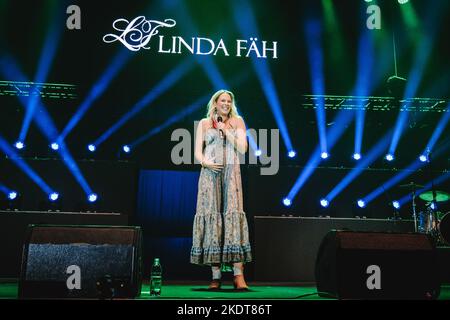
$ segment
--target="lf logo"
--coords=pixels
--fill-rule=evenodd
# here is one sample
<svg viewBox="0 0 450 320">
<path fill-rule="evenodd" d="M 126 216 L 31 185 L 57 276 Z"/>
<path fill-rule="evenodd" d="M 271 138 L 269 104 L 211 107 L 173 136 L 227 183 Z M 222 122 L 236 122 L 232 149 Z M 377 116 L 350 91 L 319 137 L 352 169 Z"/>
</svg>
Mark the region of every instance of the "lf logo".
<svg viewBox="0 0 450 320">
<path fill-rule="evenodd" d="M 66 285 L 69 290 L 77 289 L 81 289 L 81 271 L 79 266 L 75 265 L 71 265 L 67 267 L 66 273 L 71 275 L 67 278 L 66 283 Z"/>
<path fill-rule="evenodd" d="M 370 275 L 366 281 L 366 285 L 369 290 L 380 290 L 381 288 L 381 270 L 379 266 L 375 265 L 371 265 L 367 267 L 366 273 Z"/>
</svg>

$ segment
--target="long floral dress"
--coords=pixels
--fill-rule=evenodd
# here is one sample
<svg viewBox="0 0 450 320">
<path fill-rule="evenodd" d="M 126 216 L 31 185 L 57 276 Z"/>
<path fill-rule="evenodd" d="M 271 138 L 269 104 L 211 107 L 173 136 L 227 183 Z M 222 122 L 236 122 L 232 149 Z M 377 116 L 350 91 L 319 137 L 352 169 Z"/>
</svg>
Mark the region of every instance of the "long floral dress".
<svg viewBox="0 0 450 320">
<path fill-rule="evenodd" d="M 198 185 L 197 207 L 193 225 L 193 244 L 189 261 L 194 264 L 207 265 L 238 262 L 248 262 L 252 261 L 247 219 L 243 209 L 243 198 L 239 159 L 236 149 L 226 140 L 222 139 L 217 129 L 210 128 L 206 131 L 204 139 L 205 140 L 204 157 L 218 163 L 224 162 L 224 167 L 219 173 L 207 168 L 201 169 Z M 236 130 L 230 129 L 232 134 L 236 136 Z"/>
</svg>

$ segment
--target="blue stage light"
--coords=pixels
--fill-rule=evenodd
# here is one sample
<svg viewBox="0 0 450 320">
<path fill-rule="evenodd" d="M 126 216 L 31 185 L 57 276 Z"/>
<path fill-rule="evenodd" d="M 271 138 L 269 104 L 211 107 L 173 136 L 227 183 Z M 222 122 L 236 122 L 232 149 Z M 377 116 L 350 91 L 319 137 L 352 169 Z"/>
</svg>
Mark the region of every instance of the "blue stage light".
<svg viewBox="0 0 450 320">
<path fill-rule="evenodd" d="M 419 160 L 422 162 L 427 162 L 428 158 L 426 155 L 423 154 L 419 156 Z"/>
<path fill-rule="evenodd" d="M 96 201 L 97 201 L 98 197 L 97 195 L 98 194 L 92 193 L 88 195 L 88 201 L 92 203 Z"/>
<path fill-rule="evenodd" d="M 436 210 L 437 207 L 435 202 L 431 202 L 430 207 L 432 210 Z"/>
<path fill-rule="evenodd" d="M 129 145 L 124 145 L 122 148 L 125 153 L 130 153 L 131 151 L 131 149 Z"/>
<path fill-rule="evenodd" d="M 329 205 L 329 201 L 326 199 L 321 199 L 320 202 L 321 206 L 324 207 L 328 207 Z"/>
<path fill-rule="evenodd" d="M 25 146 L 25 145 L 22 141 L 18 141 L 13 145 L 17 148 L 15 149 L 22 150 Z"/>
<path fill-rule="evenodd" d="M 327 159 L 329 156 L 330 155 L 326 152 L 322 152 L 321 154 L 321 158 L 323 159 Z"/>
<path fill-rule="evenodd" d="M 353 155 L 353 159 L 356 160 L 360 160 L 361 158 L 361 154 L 357 153 L 354 153 Z"/>
<path fill-rule="evenodd" d="M 256 157 L 258 157 L 262 155 L 262 151 L 258 149 L 259 150 L 256 150 L 254 154 L 255 154 Z"/>
<path fill-rule="evenodd" d="M 7 194 L 9 195 L 7 196 L 9 200 L 15 200 L 17 198 L 18 194 L 16 191 L 11 191 Z"/>
<path fill-rule="evenodd" d="M 391 154 L 387 154 L 385 157 L 386 160 L 389 161 L 393 161 L 394 160 L 394 156 Z"/>
<path fill-rule="evenodd" d="M 49 200 L 53 202 L 58 200 L 59 198 L 59 194 L 56 192 L 52 192 L 49 196 Z"/>
<path fill-rule="evenodd" d="M 365 201 L 361 199 L 360 198 L 357 202 L 357 204 L 360 208 L 364 208 L 366 205 Z"/>
<path fill-rule="evenodd" d="M 289 151 L 288 156 L 290 158 L 294 158 L 296 156 L 296 152 L 294 150 L 290 150 L 292 151 Z"/>
<path fill-rule="evenodd" d="M 50 145 L 50 146 L 52 150 L 57 151 L 59 148 L 59 144 L 55 142 Z"/>
<path fill-rule="evenodd" d="M 96 146 L 94 144 L 90 144 L 88 145 L 88 149 L 91 153 L 92 152 L 96 151 Z"/>
<path fill-rule="evenodd" d="M 400 209 L 400 205 L 399 201 L 396 200 L 392 202 L 392 206 L 396 209 Z"/>
<path fill-rule="evenodd" d="M 292 203 L 290 199 L 286 198 L 283 199 L 283 204 L 286 206 L 290 206 Z"/>
</svg>

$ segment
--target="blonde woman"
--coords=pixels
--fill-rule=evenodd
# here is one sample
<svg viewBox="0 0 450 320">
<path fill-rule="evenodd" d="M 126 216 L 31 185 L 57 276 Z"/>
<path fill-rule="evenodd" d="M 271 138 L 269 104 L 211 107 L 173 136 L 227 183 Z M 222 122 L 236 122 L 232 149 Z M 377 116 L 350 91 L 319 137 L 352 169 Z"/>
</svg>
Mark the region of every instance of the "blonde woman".
<svg viewBox="0 0 450 320">
<path fill-rule="evenodd" d="M 195 157 L 202 166 L 198 185 L 197 207 L 193 225 L 193 243 L 190 259 L 191 263 L 211 266 L 212 272 L 212 279 L 209 289 L 214 290 L 220 289 L 222 283 L 221 264 L 232 265 L 234 277 L 233 286 L 238 290 L 248 290 L 243 271 L 244 264 L 252 260 L 249 240 L 247 219 L 243 209 L 243 200 L 240 167 L 238 153 L 244 154 L 247 150 L 246 128 L 243 119 L 238 114 L 235 104 L 235 98 L 232 92 L 225 90 L 218 90 L 211 98 L 208 104 L 206 118 L 202 119 L 197 127 L 195 146 Z"/>
</svg>

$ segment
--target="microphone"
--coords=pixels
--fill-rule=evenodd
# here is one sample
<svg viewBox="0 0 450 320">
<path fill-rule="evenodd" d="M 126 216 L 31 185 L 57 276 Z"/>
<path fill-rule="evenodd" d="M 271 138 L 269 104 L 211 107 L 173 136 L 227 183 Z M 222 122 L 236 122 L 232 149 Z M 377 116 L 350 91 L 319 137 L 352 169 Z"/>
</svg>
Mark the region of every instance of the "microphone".
<svg viewBox="0 0 450 320">
<path fill-rule="evenodd" d="M 224 134 L 222 130 L 220 128 L 219 130 L 220 138 L 223 139 L 224 139 Z M 217 121 L 221 123 L 223 120 L 221 116 L 218 116 L 217 119 Z"/>
</svg>

